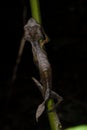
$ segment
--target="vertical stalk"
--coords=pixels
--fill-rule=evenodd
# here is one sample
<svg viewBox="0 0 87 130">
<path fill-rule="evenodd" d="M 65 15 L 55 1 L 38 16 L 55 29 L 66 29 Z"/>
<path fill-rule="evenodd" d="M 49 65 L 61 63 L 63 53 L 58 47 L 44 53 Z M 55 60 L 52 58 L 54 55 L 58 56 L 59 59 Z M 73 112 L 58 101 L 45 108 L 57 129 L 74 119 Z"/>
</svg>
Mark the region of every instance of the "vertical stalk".
<svg viewBox="0 0 87 130">
<path fill-rule="evenodd" d="M 52 110 L 52 105 L 53 107 L 54 103 L 52 99 L 49 99 L 49 100 L 46 105 L 47 105 L 47 110 L 50 111 L 50 112 L 48 112 L 48 116 L 49 122 L 51 129 L 52 130 L 61 130 L 61 126 L 62 127 L 58 117 L 58 113 L 57 115 L 56 110 L 55 111 L 51 111 L 49 110 Z"/>
<path fill-rule="evenodd" d="M 41 23 L 41 18 L 40 9 L 40 5 L 39 0 L 30 0 L 30 5 L 32 17 L 39 23 Z"/>
</svg>

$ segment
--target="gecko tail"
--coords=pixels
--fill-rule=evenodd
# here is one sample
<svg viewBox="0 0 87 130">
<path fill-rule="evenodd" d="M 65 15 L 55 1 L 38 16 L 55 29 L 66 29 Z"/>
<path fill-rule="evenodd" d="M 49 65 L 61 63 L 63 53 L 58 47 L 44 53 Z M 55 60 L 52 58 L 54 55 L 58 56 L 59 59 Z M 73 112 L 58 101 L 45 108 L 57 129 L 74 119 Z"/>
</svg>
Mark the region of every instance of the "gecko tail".
<svg viewBox="0 0 87 130">
<path fill-rule="evenodd" d="M 48 100 L 50 96 L 49 94 L 49 90 L 48 88 L 45 94 L 45 98 L 43 102 L 38 106 L 36 113 L 36 120 L 38 123 L 38 118 L 41 116 L 45 109 L 45 104 L 47 100 Z"/>
<path fill-rule="evenodd" d="M 36 113 L 36 120 L 38 123 L 38 118 L 41 116 L 45 109 L 45 104 L 46 102 L 49 98 L 56 99 L 57 102 L 52 106 L 52 110 L 48 111 L 49 112 L 54 111 L 57 107 L 63 100 L 63 98 L 57 93 L 49 89 L 46 90 L 48 91 L 46 91 L 44 100 L 38 107 Z M 36 78 L 32 77 L 33 81 L 35 82 L 39 89 L 43 97 L 43 86 L 41 84 Z M 50 95 L 49 96 L 49 94 L 50 94 Z"/>
<path fill-rule="evenodd" d="M 38 118 L 41 116 L 45 109 L 45 101 L 41 103 L 38 107 L 36 113 L 36 120 L 38 123 Z"/>
<path fill-rule="evenodd" d="M 58 105 L 59 103 L 60 105 L 60 102 L 64 99 L 62 97 L 55 92 L 53 91 L 51 91 L 51 95 L 50 98 L 55 99 L 57 100 L 57 103 L 52 106 L 52 110 L 49 111 L 48 109 L 48 112 L 51 112 L 55 110 Z M 45 104 L 46 102 L 49 98 L 46 98 L 38 107 L 36 111 L 36 121 L 38 122 L 39 117 L 42 115 L 45 109 Z"/>
</svg>

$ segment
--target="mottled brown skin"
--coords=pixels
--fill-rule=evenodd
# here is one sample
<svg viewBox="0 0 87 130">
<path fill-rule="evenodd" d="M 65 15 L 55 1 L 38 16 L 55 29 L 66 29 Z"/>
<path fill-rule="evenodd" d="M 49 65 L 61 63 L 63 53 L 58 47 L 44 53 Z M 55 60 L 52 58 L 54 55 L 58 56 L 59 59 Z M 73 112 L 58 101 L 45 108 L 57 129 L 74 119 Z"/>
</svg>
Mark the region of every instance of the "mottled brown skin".
<svg viewBox="0 0 87 130">
<path fill-rule="evenodd" d="M 42 79 L 40 79 L 44 89 L 43 90 L 43 97 L 47 99 L 49 94 L 46 93 L 47 88 L 49 93 L 49 90 L 50 92 L 49 87 L 51 90 L 52 85 L 51 84 L 52 80 L 51 75 L 52 77 L 50 64 L 49 63 L 49 67 L 47 68 L 48 69 L 44 71 L 43 68 L 44 67 L 39 67 L 41 63 L 39 62 L 38 64 L 39 58 L 37 57 L 37 53 L 38 53 L 42 52 L 42 56 L 43 54 L 46 55 L 46 58 L 48 57 L 47 56 L 45 51 L 43 48 L 44 44 L 45 44 L 49 41 L 47 36 L 45 37 L 44 37 L 45 35 L 43 30 L 39 24 L 38 23 L 34 23 L 34 25 L 31 25 L 32 22 L 35 22 L 34 19 L 31 18 L 31 21 L 26 24 L 24 28 L 25 30 L 25 38 L 31 43 L 32 47 L 33 56 L 34 62 L 38 68 L 40 73 L 40 78 Z M 36 50 L 40 50 L 41 51 L 38 51 Z M 48 61 L 48 59 L 47 59 L 46 60 Z M 36 48 L 37 45 L 37 49 Z"/>
<path fill-rule="evenodd" d="M 36 117 L 37 121 L 38 119 L 43 112 L 45 108 L 45 104 L 47 100 L 51 97 L 56 98 L 60 103 L 62 100 L 62 98 L 57 94 L 51 90 L 52 88 L 52 73 L 50 64 L 48 60 L 47 55 L 44 49 L 44 44 L 45 44 L 49 41 L 47 36 L 42 28 L 40 24 L 38 24 L 32 17 L 27 23 L 24 28 L 25 32 L 24 39 L 30 42 L 32 46 L 32 50 L 34 62 L 37 67 L 38 67 L 40 75 L 40 82 L 38 81 L 34 78 L 33 79 L 35 83 L 36 83 L 40 90 L 44 99 L 44 101 L 39 106 L 36 113 Z"/>
<path fill-rule="evenodd" d="M 44 100 L 47 100 L 50 96 L 50 91 L 52 87 L 52 83 L 50 82 L 52 82 L 52 78 L 51 69 L 49 68 L 48 70 L 44 71 L 40 71 L 41 82 L 43 86 L 43 94 Z"/>
<path fill-rule="evenodd" d="M 35 64 L 38 68 L 40 75 L 40 81 L 43 86 L 43 90 L 42 94 L 44 95 L 42 95 L 45 101 L 49 98 L 50 94 L 50 90 L 52 89 L 52 78 L 51 67 L 49 63 L 45 52 L 43 52 L 45 51 L 41 49 L 43 48 L 41 48 L 39 52 L 39 48 L 38 49 L 38 53 L 40 53 L 40 52 L 41 50 L 42 52 L 41 51 L 42 54 L 41 55 L 42 57 L 38 58 L 37 54 L 38 56 L 38 54 L 34 52 L 37 52 L 33 49 L 35 48 L 32 49 L 34 62 Z M 44 60 L 48 62 L 46 69 L 47 70 L 44 70 L 44 66 L 43 65 L 40 61 L 41 60 L 39 59 L 43 57 L 44 54 L 46 57 Z"/>
</svg>

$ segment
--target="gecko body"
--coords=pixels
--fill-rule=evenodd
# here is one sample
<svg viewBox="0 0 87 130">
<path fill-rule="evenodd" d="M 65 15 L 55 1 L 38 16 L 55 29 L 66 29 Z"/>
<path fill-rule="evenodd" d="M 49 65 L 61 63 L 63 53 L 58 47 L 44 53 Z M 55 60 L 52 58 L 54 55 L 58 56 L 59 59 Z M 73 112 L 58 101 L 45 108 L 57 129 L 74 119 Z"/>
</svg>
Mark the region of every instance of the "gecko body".
<svg viewBox="0 0 87 130">
<path fill-rule="evenodd" d="M 36 55 L 37 58 L 35 59 L 37 59 L 36 64 L 38 67 L 40 75 L 40 80 L 43 86 L 43 96 L 46 101 L 48 99 L 50 95 L 50 91 L 52 87 L 52 83 L 51 85 L 52 80 L 51 67 L 49 62 L 45 51 L 43 49 L 42 51 L 42 47 L 41 49 L 37 42 L 36 41 L 36 45 L 35 48 L 32 49 L 36 49 L 34 50 L 36 51 L 32 50 L 34 53 L 36 52 L 36 54 L 32 54 L 35 55 Z"/>
<path fill-rule="evenodd" d="M 25 35 L 27 40 L 31 43 L 32 47 L 32 50 L 34 62 L 38 68 L 40 75 L 40 79 L 41 83 L 43 86 L 43 96 L 45 101 L 49 98 L 50 92 L 51 87 L 52 89 L 52 83 L 51 85 L 52 80 L 51 67 L 47 57 L 47 55 L 45 51 L 42 47 L 40 41 L 41 38 L 42 40 L 44 37 L 43 35 L 44 33 L 40 25 L 32 18 L 30 19 L 29 20 L 26 26 L 25 25 L 25 30 L 26 34 Z M 43 42 L 45 40 L 41 41 Z"/>
<path fill-rule="evenodd" d="M 59 100 L 59 102 L 63 99 L 56 93 L 51 90 L 52 88 L 52 73 L 51 66 L 48 60 L 47 55 L 43 47 L 46 42 L 47 44 L 48 40 L 48 39 L 43 30 L 40 24 L 39 24 L 34 20 L 36 19 L 31 18 L 27 23 L 24 28 L 25 32 L 25 39 L 31 43 L 33 56 L 34 62 L 35 64 L 38 68 L 40 75 L 40 82 L 36 81 L 36 79 L 34 79 L 34 80 L 37 85 L 38 86 L 39 86 L 41 92 L 44 99 L 44 101 L 39 106 L 36 113 L 36 117 L 37 121 L 38 119 L 43 112 L 45 108 L 45 104 L 47 100 L 51 97 L 53 97 Z M 45 34 L 45 39 L 44 37 Z"/>
</svg>

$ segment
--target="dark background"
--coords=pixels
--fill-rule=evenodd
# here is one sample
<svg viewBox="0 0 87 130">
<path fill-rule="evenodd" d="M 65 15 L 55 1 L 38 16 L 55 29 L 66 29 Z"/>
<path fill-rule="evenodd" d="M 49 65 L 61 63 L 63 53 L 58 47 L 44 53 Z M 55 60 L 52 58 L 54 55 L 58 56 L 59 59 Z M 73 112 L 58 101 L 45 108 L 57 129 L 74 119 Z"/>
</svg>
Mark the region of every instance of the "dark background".
<svg viewBox="0 0 87 130">
<path fill-rule="evenodd" d="M 82 124 L 87 124 L 87 65 L 87 19 L 86 21 L 87 13 L 87 0 L 65 0 L 58 1 L 56 0 L 53 1 L 49 0 L 41 0 L 40 3 L 41 9 L 42 23 L 46 32 L 51 40 L 45 47 L 48 55 L 48 57 L 52 67 L 53 77 L 53 90 L 60 94 L 64 99 L 64 100 L 57 109 L 58 115 L 59 113 L 60 120 L 63 126 L 63 129 L 67 127 Z M 46 111 L 44 113 L 40 118 L 38 123 L 36 123 L 35 118 L 35 114 L 37 107 L 43 100 L 41 95 L 37 88 L 31 79 L 32 75 L 38 78 L 38 72 L 33 62 L 33 58 L 30 43 L 26 42 L 21 61 L 18 69 L 16 81 L 12 87 L 11 95 L 9 98 L 9 92 L 11 87 L 10 85 L 11 81 L 12 73 L 16 60 L 21 38 L 23 34 L 23 12 L 24 4 L 27 5 L 28 11 L 26 19 L 29 19 L 31 16 L 29 1 L 27 0 L 25 2 L 20 0 L 16 0 L 12 1 L 4 1 L 0 5 L 0 33 L 1 31 L 0 40 L 0 110 L 0 127 L 4 130 L 24 130 L 33 129 L 37 130 L 41 129 L 43 130 L 50 129 L 48 123 Z"/>
</svg>

